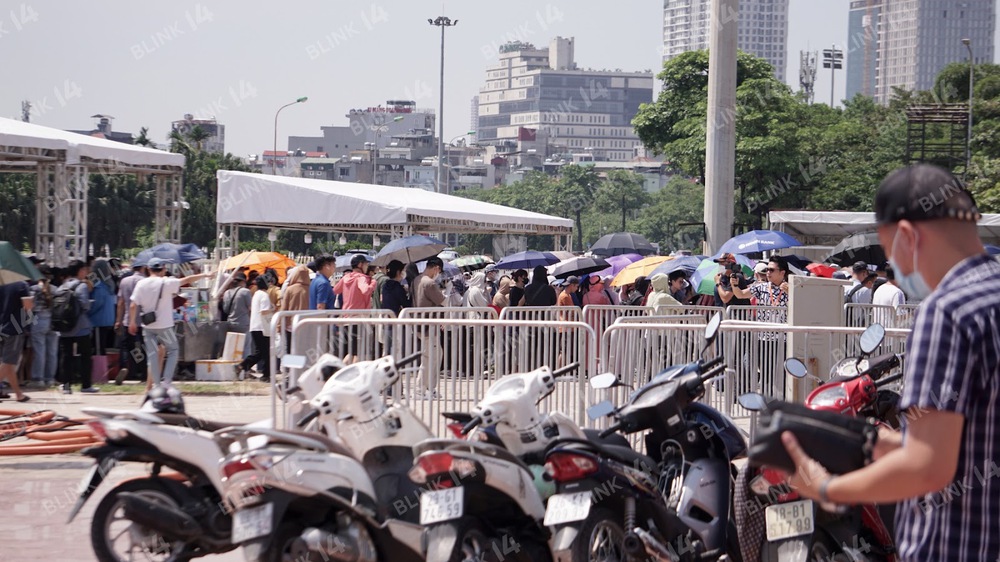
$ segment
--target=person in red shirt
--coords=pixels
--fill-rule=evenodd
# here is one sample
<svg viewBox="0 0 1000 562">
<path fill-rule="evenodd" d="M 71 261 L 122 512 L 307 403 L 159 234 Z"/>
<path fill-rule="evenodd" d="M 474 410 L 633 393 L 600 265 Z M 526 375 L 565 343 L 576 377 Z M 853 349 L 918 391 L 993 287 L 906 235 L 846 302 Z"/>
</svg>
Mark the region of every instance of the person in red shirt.
<svg viewBox="0 0 1000 562">
<path fill-rule="evenodd" d="M 367 256 L 360 254 L 354 256 L 351 260 L 352 270 L 339 280 L 334 287 L 334 294 L 343 295 L 343 310 L 355 310 L 370 309 L 372 295 L 376 287 L 376 282 L 367 274 L 367 270 L 369 262 Z M 344 359 L 345 364 L 350 364 L 359 360 L 358 353 L 358 326 L 347 326 L 348 338 L 348 352 Z"/>
</svg>

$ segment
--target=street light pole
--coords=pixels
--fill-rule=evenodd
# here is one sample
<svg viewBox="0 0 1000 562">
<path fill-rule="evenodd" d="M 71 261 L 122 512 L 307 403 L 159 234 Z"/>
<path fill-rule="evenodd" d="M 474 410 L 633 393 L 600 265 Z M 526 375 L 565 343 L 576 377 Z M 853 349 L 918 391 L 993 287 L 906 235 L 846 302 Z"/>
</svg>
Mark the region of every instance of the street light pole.
<svg viewBox="0 0 1000 562">
<path fill-rule="evenodd" d="M 971 46 L 971 41 L 968 37 L 961 41 L 966 47 L 969 53 L 969 82 L 968 105 L 968 123 L 967 138 L 966 161 L 964 176 L 967 179 L 971 165 L 971 143 L 973 128 L 973 106 L 974 92 L 973 88 L 974 84 L 974 58 Z"/>
<path fill-rule="evenodd" d="M 835 75 L 835 71 L 843 68 L 843 51 L 838 49 L 834 44 L 831 49 L 823 51 L 824 60 L 823 63 L 823 67 L 831 69 L 831 89 L 830 108 L 834 107 L 835 93 L 834 95 Z"/>
<path fill-rule="evenodd" d="M 442 185 L 444 170 L 444 164 L 443 160 L 444 150 L 444 136 L 443 118 L 444 92 L 445 28 L 457 25 L 458 20 L 451 21 L 447 16 L 440 16 L 435 19 L 428 19 L 429 24 L 440 27 L 441 31 L 440 76 L 439 92 L 440 96 L 439 105 L 438 124 L 439 128 L 438 139 L 438 158 L 437 193 L 446 193 L 447 185 L 442 190 Z"/>
<path fill-rule="evenodd" d="M 303 96 L 290 103 L 283 106 L 278 109 L 275 115 L 274 124 L 274 136 L 272 160 L 272 175 L 276 175 L 277 142 L 277 135 L 278 117 L 281 111 L 285 108 L 295 104 L 302 103 L 308 100 L 309 97 Z"/>
</svg>

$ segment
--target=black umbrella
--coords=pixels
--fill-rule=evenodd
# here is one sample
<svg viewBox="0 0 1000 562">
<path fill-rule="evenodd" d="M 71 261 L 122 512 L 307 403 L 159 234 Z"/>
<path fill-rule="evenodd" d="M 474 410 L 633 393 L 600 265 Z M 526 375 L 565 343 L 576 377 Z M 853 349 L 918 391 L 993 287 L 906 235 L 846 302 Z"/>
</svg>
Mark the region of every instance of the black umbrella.
<svg viewBox="0 0 1000 562">
<path fill-rule="evenodd" d="M 633 233 L 614 233 L 601 237 L 590 249 L 592 253 L 601 256 L 609 256 L 633 253 L 644 255 L 656 254 L 656 250 L 642 235 Z"/>
<path fill-rule="evenodd" d="M 603 270 L 608 268 L 610 264 L 604 259 L 597 257 L 574 257 L 554 265 L 550 274 L 557 278 L 565 278 L 574 275 L 580 276 Z"/>
<path fill-rule="evenodd" d="M 832 263 L 845 267 L 859 261 L 869 264 L 884 264 L 887 259 L 884 251 L 879 241 L 877 233 L 870 232 L 852 235 L 845 238 L 833 249 L 830 255 L 826 258 L 825 262 Z"/>
</svg>

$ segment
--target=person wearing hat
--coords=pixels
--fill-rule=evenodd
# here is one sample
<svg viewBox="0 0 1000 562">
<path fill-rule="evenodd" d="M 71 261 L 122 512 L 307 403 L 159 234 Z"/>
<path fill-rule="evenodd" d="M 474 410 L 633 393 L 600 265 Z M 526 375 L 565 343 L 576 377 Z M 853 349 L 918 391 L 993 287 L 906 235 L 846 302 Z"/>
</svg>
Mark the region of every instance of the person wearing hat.
<svg viewBox="0 0 1000 562">
<path fill-rule="evenodd" d="M 792 435 L 783 435 L 785 446 L 798 468 L 788 482 L 803 496 L 828 504 L 881 504 L 898 502 L 895 523 L 896 551 L 901 561 L 953 560 L 994 562 L 1000 558 L 1000 536 L 994 523 L 1000 510 L 1000 444 L 998 396 L 1000 363 L 1000 264 L 989 256 L 980 239 L 976 223 L 981 217 L 969 192 L 953 174 L 938 167 L 924 164 L 904 167 L 890 174 L 877 189 L 874 205 L 879 240 L 893 268 L 896 282 L 909 297 L 923 300 L 907 342 L 901 403 L 902 432 L 881 429 L 874 449 L 873 462 L 859 470 L 834 477 L 806 454 Z"/>
<path fill-rule="evenodd" d="M 714 307 L 725 308 L 731 305 L 742 306 L 748 306 L 752 303 L 749 298 L 738 297 L 734 292 L 732 282 L 735 277 L 738 289 L 746 289 L 752 285 L 751 281 L 745 278 L 740 267 L 737 262 L 734 254 L 726 253 L 714 261 L 722 266 L 722 270 L 715 274 Z"/>
<path fill-rule="evenodd" d="M 857 304 L 871 304 L 871 292 L 870 285 L 865 285 L 868 278 L 872 273 L 867 264 L 863 261 L 857 261 L 851 267 L 851 274 L 854 282 L 852 286 L 845 289 L 845 302 Z"/>
<path fill-rule="evenodd" d="M 561 307 L 576 306 L 582 308 L 582 302 L 578 293 L 580 282 L 579 276 L 569 276 L 562 283 L 563 288 L 558 297 L 557 302 L 557 306 Z"/>
<path fill-rule="evenodd" d="M 353 256 L 350 263 L 352 269 L 337 282 L 333 289 L 333 293 L 342 296 L 343 302 L 342 310 L 365 310 L 371 308 L 372 295 L 376 287 L 376 283 L 367 273 L 369 261 L 367 256 L 363 254 Z M 348 352 L 344 359 L 345 364 L 350 364 L 358 360 L 358 328 L 354 326 L 347 326 L 349 347 Z"/>
<path fill-rule="evenodd" d="M 165 357 L 162 374 L 163 381 L 167 384 L 171 384 L 179 355 L 179 347 L 175 329 L 174 317 L 173 297 L 179 293 L 181 287 L 203 278 L 209 277 L 211 273 L 202 273 L 180 278 L 166 276 L 166 262 L 158 258 L 151 258 L 148 263 L 149 276 L 139 281 L 132 292 L 129 310 L 129 331 L 132 336 L 137 335 L 139 325 L 143 326 L 144 350 L 148 358 L 149 376 L 147 380 L 147 390 L 161 383 L 160 345 L 164 347 Z M 151 312 L 154 318 L 143 318 Z"/>
<path fill-rule="evenodd" d="M 142 341 L 142 327 L 138 326 L 134 336 L 130 331 L 130 316 L 127 311 L 131 303 L 131 297 L 137 283 L 148 276 L 148 271 L 145 265 L 139 264 L 133 264 L 133 274 L 125 278 L 119 283 L 117 299 L 115 331 L 123 333 L 122 353 L 120 353 L 120 368 L 114 384 L 120 385 L 125 380 L 129 373 L 140 379 L 145 377 L 147 370 L 147 362 L 145 354 L 141 351 Z"/>
<path fill-rule="evenodd" d="M 497 281 L 498 275 L 498 271 L 495 264 L 489 264 L 484 269 L 486 284 L 486 292 L 488 301 L 492 302 L 497 292 L 499 286 Z"/>
<path fill-rule="evenodd" d="M 768 265 L 765 261 L 760 261 L 756 263 L 753 269 L 754 273 L 754 283 L 768 283 L 767 275 L 767 271 Z"/>
</svg>

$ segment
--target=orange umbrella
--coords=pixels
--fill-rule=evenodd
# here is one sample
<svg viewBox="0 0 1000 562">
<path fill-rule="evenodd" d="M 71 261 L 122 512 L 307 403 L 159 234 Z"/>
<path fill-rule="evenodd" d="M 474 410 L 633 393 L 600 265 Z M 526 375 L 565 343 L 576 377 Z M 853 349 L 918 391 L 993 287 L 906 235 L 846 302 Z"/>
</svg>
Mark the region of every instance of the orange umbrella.
<svg viewBox="0 0 1000 562">
<path fill-rule="evenodd" d="M 664 262 L 674 259 L 672 256 L 650 256 L 635 262 L 622 269 L 616 277 L 612 280 L 611 285 L 617 287 L 634 283 L 636 279 L 641 276 L 648 276 L 658 266 Z"/>
<path fill-rule="evenodd" d="M 221 269 L 226 270 L 230 270 L 240 267 L 245 267 L 249 271 L 256 271 L 262 275 L 267 268 L 274 269 L 278 275 L 278 282 L 283 284 L 287 268 L 297 266 L 296 262 L 284 255 L 274 252 L 253 252 L 245 252 L 228 259 L 222 264 Z"/>
</svg>

